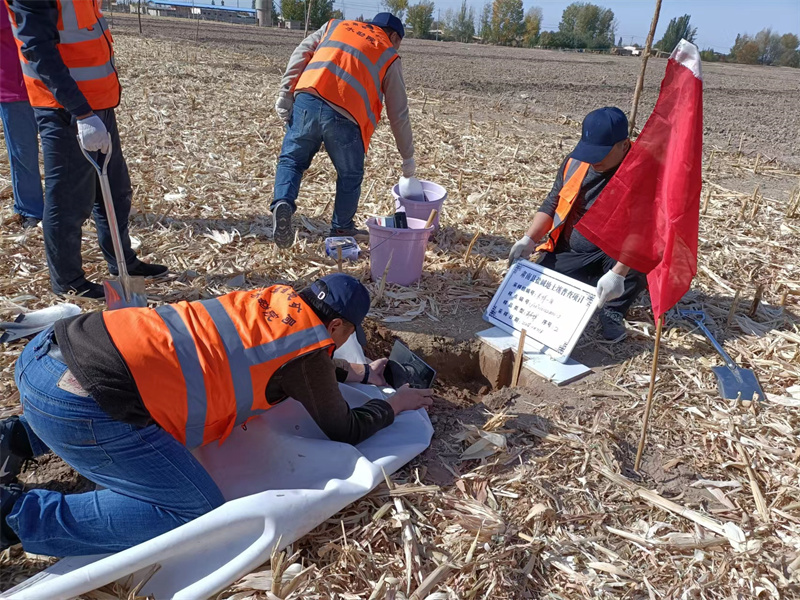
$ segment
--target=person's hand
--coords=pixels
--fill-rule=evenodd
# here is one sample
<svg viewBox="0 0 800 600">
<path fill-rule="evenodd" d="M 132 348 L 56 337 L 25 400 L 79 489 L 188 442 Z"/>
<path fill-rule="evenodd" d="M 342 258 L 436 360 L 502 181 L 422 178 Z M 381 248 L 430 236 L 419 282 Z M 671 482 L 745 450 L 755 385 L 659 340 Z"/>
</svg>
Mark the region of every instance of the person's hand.
<svg viewBox="0 0 800 600">
<path fill-rule="evenodd" d="M 517 259 L 528 257 L 533 251 L 536 245 L 531 238 L 525 235 L 514 244 L 511 249 L 508 260 L 508 265 L 510 268 Z"/>
<path fill-rule="evenodd" d="M 87 152 L 94 152 L 99 151 L 106 155 L 109 152 L 111 141 L 107 130 L 102 120 L 96 114 L 92 114 L 77 121 L 79 143 Z"/>
<path fill-rule="evenodd" d="M 384 373 L 386 367 L 388 363 L 388 358 L 382 358 L 369 363 L 370 373 L 367 383 L 378 386 L 386 386 L 387 384 L 385 380 Z"/>
<path fill-rule="evenodd" d="M 611 270 L 610 270 L 599 279 L 596 290 L 598 298 L 599 306 L 603 306 L 607 302 L 615 299 L 621 296 L 624 292 L 624 285 L 625 277 Z"/>
<path fill-rule="evenodd" d="M 431 407 L 433 402 L 432 399 L 433 390 L 429 389 L 418 389 L 412 388 L 407 384 L 402 385 L 388 401 L 394 410 L 395 416 L 405 411 Z"/>
<path fill-rule="evenodd" d="M 284 122 L 288 124 L 291 118 L 294 100 L 292 94 L 287 92 L 280 92 L 275 105 L 275 109 L 278 115 Z"/>
<path fill-rule="evenodd" d="M 402 172 L 403 176 L 408 178 L 415 177 L 416 171 L 416 164 L 415 159 L 412 157 L 403 160 L 402 165 Z"/>
</svg>

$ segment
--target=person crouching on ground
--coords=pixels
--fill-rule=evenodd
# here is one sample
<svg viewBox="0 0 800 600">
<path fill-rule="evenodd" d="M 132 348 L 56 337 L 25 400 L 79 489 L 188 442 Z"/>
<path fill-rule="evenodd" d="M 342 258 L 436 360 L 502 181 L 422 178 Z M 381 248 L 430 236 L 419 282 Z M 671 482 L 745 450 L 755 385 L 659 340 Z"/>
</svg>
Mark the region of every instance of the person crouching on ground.
<svg viewBox="0 0 800 600">
<path fill-rule="evenodd" d="M 588 284 L 597 286 L 598 301 L 602 307 L 599 314 L 603 337 L 610 341 L 619 341 L 626 336 L 624 318 L 629 308 L 646 286 L 646 276 L 613 259 L 584 237 L 574 226 L 587 212 L 615 173 L 630 149 L 631 142 L 628 136 L 628 122 L 624 113 L 616 107 L 605 107 L 588 113 L 583 122 L 581 140 L 559 167 L 553 188 L 539 209 L 525 235 L 514 244 L 509 255 L 509 266 L 518 259 L 528 257 L 534 250 L 538 251 L 538 264 Z"/>
<path fill-rule="evenodd" d="M 85 314 L 60 321 L 27 344 L 16 364 L 15 377 L 24 413 L 0 422 L 0 447 L 3 463 L 0 490 L 0 527 L 3 549 L 21 541 L 24 551 L 55 556 L 100 554 L 123 550 L 173 529 L 224 504 L 223 496 L 214 481 L 191 453 L 191 448 L 225 440 L 234 429 L 290 396 L 300 402 L 330 440 L 357 444 L 393 422 L 396 413 L 431 406 L 431 391 L 401 387 L 390 400 L 374 399 L 352 410 L 339 391 L 338 381 L 384 384 L 385 358 L 365 365 L 331 359 L 334 349 L 344 344 L 369 311 L 370 299 L 366 288 L 351 276 L 333 273 L 299 292 L 287 286 L 235 292 L 211 300 Z M 106 489 L 72 495 L 38 489 L 23 493 L 22 486 L 14 482 L 24 461 L 50 451 L 54 452 L 85 477 Z"/>
<path fill-rule="evenodd" d="M 406 89 L 398 50 L 405 33 L 402 21 L 389 13 L 378 13 L 370 23 L 334 19 L 305 39 L 293 52 L 282 80 L 276 111 L 287 127 L 277 166 L 271 210 L 273 214 L 273 238 L 279 248 L 290 248 L 294 240 L 292 221 L 302 177 L 323 142 L 337 173 L 336 191 L 330 236 L 365 236 L 368 232 L 356 228 L 354 219 L 358 206 L 364 172 L 364 161 L 371 137 L 380 119 L 384 101 L 397 148 L 402 158 L 402 175 L 413 178 L 416 168 Z"/>
</svg>

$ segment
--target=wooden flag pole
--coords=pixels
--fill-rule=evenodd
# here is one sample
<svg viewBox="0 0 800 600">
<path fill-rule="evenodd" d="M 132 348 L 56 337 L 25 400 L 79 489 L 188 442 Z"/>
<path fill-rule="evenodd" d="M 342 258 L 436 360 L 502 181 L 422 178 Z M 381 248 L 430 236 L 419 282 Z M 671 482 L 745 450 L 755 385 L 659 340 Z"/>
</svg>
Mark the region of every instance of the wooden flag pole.
<svg viewBox="0 0 800 600">
<path fill-rule="evenodd" d="M 661 4 L 661 0 L 656 0 L 656 5 L 654 14 L 642 57 L 642 65 L 635 89 L 629 123 L 629 134 L 632 135 L 634 131 L 639 101 L 643 86 L 647 63 L 650 53 L 655 32 L 659 19 Z"/>
<path fill-rule="evenodd" d="M 660 342 L 664 319 L 663 313 L 659 318 L 657 322 L 652 365 L 649 389 L 643 421 L 641 434 L 634 466 L 635 471 L 639 470 L 647 433 L 650 415 L 653 401 L 655 382 L 657 370 Z"/>
<path fill-rule="evenodd" d="M 310 19 L 310 14 L 313 3 L 314 0 L 307 0 L 307 9 L 305 22 L 305 26 L 304 37 L 308 36 L 309 23 Z"/>
</svg>

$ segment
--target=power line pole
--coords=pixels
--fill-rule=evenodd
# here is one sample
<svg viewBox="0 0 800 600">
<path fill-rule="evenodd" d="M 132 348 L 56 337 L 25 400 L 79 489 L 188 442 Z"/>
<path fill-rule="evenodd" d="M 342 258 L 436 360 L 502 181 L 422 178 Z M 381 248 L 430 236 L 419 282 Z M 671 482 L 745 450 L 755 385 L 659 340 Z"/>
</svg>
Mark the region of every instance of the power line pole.
<svg viewBox="0 0 800 600">
<path fill-rule="evenodd" d="M 437 11 L 437 26 L 436 37 L 436 41 L 439 41 L 439 31 L 441 28 L 441 10 L 440 7 Z"/>
</svg>

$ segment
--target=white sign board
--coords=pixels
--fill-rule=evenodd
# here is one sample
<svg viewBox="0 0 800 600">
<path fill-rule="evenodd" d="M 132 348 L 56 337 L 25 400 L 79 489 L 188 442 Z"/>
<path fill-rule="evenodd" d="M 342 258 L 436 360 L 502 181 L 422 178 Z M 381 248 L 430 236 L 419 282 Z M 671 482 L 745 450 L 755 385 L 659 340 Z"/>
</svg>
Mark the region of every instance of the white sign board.
<svg viewBox="0 0 800 600">
<path fill-rule="evenodd" d="M 540 352 L 562 361 L 568 358 L 596 308 L 596 288 L 525 260 L 516 262 L 509 270 L 484 315 L 484 319 L 511 334 L 518 333 L 525 329 L 527 338 L 540 346 Z"/>
</svg>

